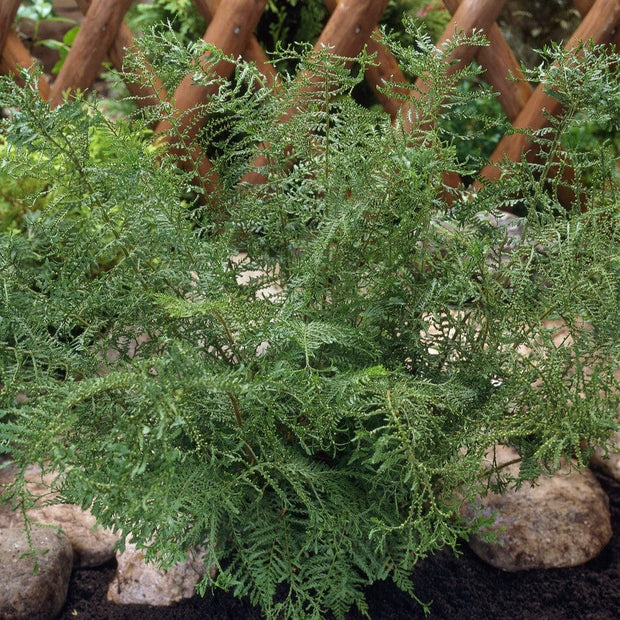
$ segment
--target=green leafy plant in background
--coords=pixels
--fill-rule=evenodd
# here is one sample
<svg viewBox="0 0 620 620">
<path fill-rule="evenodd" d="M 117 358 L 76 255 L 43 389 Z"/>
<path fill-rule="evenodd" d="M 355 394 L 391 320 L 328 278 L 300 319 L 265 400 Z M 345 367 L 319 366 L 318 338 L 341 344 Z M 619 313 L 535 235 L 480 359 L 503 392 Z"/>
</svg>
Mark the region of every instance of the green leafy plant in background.
<svg viewBox="0 0 620 620">
<path fill-rule="evenodd" d="M 53 39 L 45 39 L 39 43 L 57 51 L 59 55 L 59 59 L 52 68 L 52 73 L 57 74 L 59 73 L 67 57 L 71 47 L 79 31 L 80 27 L 78 24 L 69 29 L 63 36 L 61 41 Z"/>
<path fill-rule="evenodd" d="M 55 14 L 52 0 L 32 0 L 21 3 L 17 11 L 16 20 L 19 28 L 19 22 L 30 22 L 32 29 L 32 45 L 40 45 L 54 50 L 58 52 L 59 58 L 52 69 L 52 73 L 57 74 L 60 70 L 79 31 L 79 25 L 72 20 L 59 17 Z M 55 22 L 75 24 L 66 31 L 60 40 L 53 38 L 41 38 L 39 34 L 40 28 L 44 22 Z"/>
<path fill-rule="evenodd" d="M 17 19 L 28 19 L 36 22 L 53 17 L 53 4 L 52 0 L 26 0 L 20 4 L 17 13 Z"/>
<path fill-rule="evenodd" d="M 326 50 L 296 58 L 303 72 L 270 89 L 252 66 L 237 62 L 235 74 L 198 111 L 206 121 L 198 139 L 209 153 L 219 178 L 217 190 L 201 197 L 192 172 L 182 172 L 176 151 L 151 144 L 147 127 L 150 118 L 169 117 L 173 134 L 181 131 L 168 105 L 113 122 L 98 109 L 97 101 L 74 100 L 52 110 L 36 96 L 35 81 L 23 90 L 2 78 L 0 103 L 12 112 L 3 125 L 3 176 L 38 179 L 21 216 L 4 224 L 0 247 L 0 447 L 21 469 L 34 462 L 56 472 L 60 500 L 90 508 L 100 521 L 147 549 L 147 557 L 166 567 L 199 545 L 218 569 L 215 577 L 206 576 L 198 589 L 221 588 L 250 597 L 268 618 L 342 618 L 353 604 L 365 613 L 364 586 L 388 578 L 415 597 L 408 573 L 418 560 L 443 547 L 453 547 L 481 524 L 461 520 L 459 504 L 495 480 L 481 465 L 486 450 L 497 442 L 516 446 L 524 460 L 518 484 L 557 467 L 564 455 L 584 466 L 593 445 L 604 444 L 616 425 L 617 387 L 612 371 L 618 359 L 618 182 L 614 159 L 603 144 L 590 155 L 562 137 L 584 118 L 605 123 L 618 118 L 617 54 L 584 46 L 577 57 L 554 51 L 559 68 L 540 69 L 539 76 L 565 104 L 565 114 L 531 138 L 542 145 L 540 164 L 504 163 L 506 174 L 477 194 L 445 193 L 444 172 L 470 173 L 439 120 L 467 95 L 455 92 L 457 79 L 476 76 L 475 66 L 449 77 L 444 59 L 462 38 L 437 51 L 426 36 L 414 32 L 419 46 L 398 50 L 405 69 L 430 80 L 430 95 L 409 102 L 422 125 L 408 132 L 381 113 L 361 107 L 350 95 L 361 78 L 348 72 L 350 59 L 334 57 Z M 215 78 L 165 34 L 152 34 L 140 43 L 146 57 L 166 41 L 179 78 L 190 70 L 201 83 Z M 566 211 L 558 204 L 552 166 L 573 166 L 572 189 L 584 202 Z M 517 237 L 501 221 L 499 209 L 519 200 L 525 211 Z M 573 340 L 572 347 L 554 345 L 547 319 L 562 322 Z M 1 498 L 21 507 L 29 503 L 19 477 Z M 241 181 L 258 164 L 266 181 L 258 186 Z M 354 60 L 363 68 L 371 60 L 363 54 Z"/>
<path fill-rule="evenodd" d="M 319 36 L 328 13 L 322 0 L 311 0 L 304 2 L 297 0 L 269 0 L 258 28 L 258 35 L 266 49 L 276 49 L 278 45 L 286 47 L 295 43 L 314 42 Z"/>
<path fill-rule="evenodd" d="M 148 3 L 141 2 L 133 4 L 127 14 L 127 21 L 131 29 L 138 33 L 147 31 L 154 27 L 161 30 L 172 29 L 185 44 L 201 38 L 205 30 L 205 22 L 192 0 L 154 0 Z"/>
</svg>

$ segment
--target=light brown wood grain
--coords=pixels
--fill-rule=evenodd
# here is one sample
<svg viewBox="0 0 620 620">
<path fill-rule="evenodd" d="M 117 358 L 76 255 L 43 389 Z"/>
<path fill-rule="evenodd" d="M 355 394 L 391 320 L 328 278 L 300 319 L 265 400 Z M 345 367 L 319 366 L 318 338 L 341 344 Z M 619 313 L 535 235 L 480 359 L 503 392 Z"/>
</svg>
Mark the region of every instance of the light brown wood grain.
<svg viewBox="0 0 620 620">
<path fill-rule="evenodd" d="M 359 54 L 382 15 L 388 4 L 388 0 L 340 0 L 314 46 L 315 51 L 328 48 L 333 54 L 349 58 L 355 57 Z M 265 176 L 259 171 L 267 163 L 264 155 L 260 153 L 251 165 L 252 171 L 242 177 L 242 183 L 260 184 L 266 180 Z M 297 78 L 305 83 L 302 93 L 309 94 L 323 88 L 323 78 L 308 71 L 302 71 Z M 287 111 L 279 121 L 284 123 L 293 115 L 304 108 L 304 101 L 300 100 L 294 108 Z"/>
<path fill-rule="evenodd" d="M 2 52 L 6 39 L 15 19 L 21 0 L 3 0 L 0 4 L 0 53 Z"/>
<path fill-rule="evenodd" d="M 91 4 L 73 44 L 52 88 L 50 103 L 53 107 L 61 104 L 65 95 L 72 90 L 89 88 L 96 78 L 106 54 L 115 39 L 122 21 L 133 0 L 92 0 Z"/>
<path fill-rule="evenodd" d="M 21 69 L 36 66 L 37 62 L 30 54 L 21 41 L 19 37 L 13 30 L 9 30 L 5 38 L 5 42 L 0 61 L 0 73 L 15 76 L 17 82 L 23 85 L 23 81 L 19 77 Z M 50 85 L 45 75 L 41 75 L 38 84 L 38 89 L 40 96 L 44 99 L 48 99 L 50 95 Z"/>
<path fill-rule="evenodd" d="M 575 48 L 580 42 L 591 40 L 595 43 L 602 43 L 608 41 L 620 21 L 620 0 L 597 0 L 582 21 L 566 45 L 567 50 Z M 549 122 L 546 115 L 557 116 L 561 109 L 560 103 L 544 92 L 545 84 L 539 84 L 526 104 L 513 123 L 514 128 L 527 128 L 538 130 L 547 126 Z M 489 180 L 496 180 L 499 176 L 502 170 L 493 164 L 500 161 L 505 157 L 513 161 L 517 161 L 523 153 L 529 151 L 531 144 L 525 135 L 517 133 L 503 137 L 490 158 L 491 163 L 481 171 L 481 176 Z"/>
</svg>

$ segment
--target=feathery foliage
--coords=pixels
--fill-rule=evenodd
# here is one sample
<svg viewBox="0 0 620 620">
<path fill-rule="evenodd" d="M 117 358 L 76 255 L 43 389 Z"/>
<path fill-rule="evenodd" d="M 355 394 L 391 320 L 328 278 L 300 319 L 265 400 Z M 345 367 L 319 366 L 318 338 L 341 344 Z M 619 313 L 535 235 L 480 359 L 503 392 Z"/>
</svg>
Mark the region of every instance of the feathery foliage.
<svg viewBox="0 0 620 620">
<path fill-rule="evenodd" d="M 23 90 L 4 77 L 0 85 L 0 104 L 11 111 L 2 128 L 4 153 L 0 172 L 28 189 L 0 236 L 0 448 L 22 467 L 35 461 L 64 474 L 58 481 L 62 500 L 89 507 L 101 522 L 148 548 L 148 556 L 167 566 L 200 545 L 219 569 L 215 579 L 206 576 L 199 588 L 221 587 L 252 598 L 268 618 L 318 618 L 330 611 L 340 619 L 353 604 L 364 612 L 363 586 L 388 577 L 414 595 L 407 573 L 419 559 L 468 535 L 479 525 L 461 520 L 458 503 L 480 489 L 489 475 L 480 464 L 487 448 L 499 442 L 516 446 L 523 458 L 522 478 L 534 478 L 567 456 L 585 464 L 592 445 L 605 442 L 616 423 L 617 387 L 612 371 L 618 359 L 618 191 L 616 165 L 605 146 L 584 152 L 565 135 L 581 121 L 617 122 L 620 87 L 613 73 L 618 56 L 586 45 L 575 56 L 554 51 L 555 62 L 538 75 L 564 104 L 565 114 L 531 138 L 541 145 L 540 163 L 505 163 L 506 175 L 478 193 L 446 200 L 445 172 L 472 173 L 456 159 L 455 139 L 434 121 L 452 111 L 458 75 L 449 78 L 443 52 L 422 37 L 416 50 L 396 46 L 404 67 L 428 76 L 431 91 L 410 104 L 425 124 L 409 133 L 381 113 L 362 108 L 350 95 L 363 72 L 349 73 L 350 59 L 334 57 L 327 50 L 297 58 L 301 71 L 269 89 L 253 66 L 237 62 L 235 72 L 199 110 L 206 123 L 197 138 L 219 173 L 218 189 L 200 201 L 193 173 L 178 168 L 178 152 L 151 142 L 148 121 L 163 116 L 180 132 L 169 103 L 126 120 L 109 121 L 94 102 L 79 98 L 52 110 L 38 98 L 34 81 Z M 173 82 L 190 70 L 201 84 L 214 80 L 167 36 L 155 34 L 142 40 L 143 58 L 167 45 Z M 585 203 L 566 211 L 558 205 L 553 165 L 574 169 L 571 188 Z M 518 201 L 523 212 L 516 236 L 497 210 Z M 263 185 L 239 182 L 255 168 L 259 151 Z M 554 342 L 550 319 L 570 336 L 570 347 Z M 356 60 L 362 67 L 371 60 L 363 54 Z M 19 502 L 19 479 L 12 498 Z"/>
</svg>

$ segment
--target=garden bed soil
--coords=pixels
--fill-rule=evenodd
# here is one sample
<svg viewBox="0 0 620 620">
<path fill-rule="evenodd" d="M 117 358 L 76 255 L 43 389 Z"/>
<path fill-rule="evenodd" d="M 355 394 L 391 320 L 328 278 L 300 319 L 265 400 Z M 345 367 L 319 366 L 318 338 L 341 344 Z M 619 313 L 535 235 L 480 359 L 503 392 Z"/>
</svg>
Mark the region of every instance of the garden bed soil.
<svg viewBox="0 0 620 620">
<path fill-rule="evenodd" d="M 620 482 L 600 475 L 600 480 L 609 496 L 614 534 L 611 541 L 597 558 L 579 567 L 507 573 L 485 564 L 463 544 L 458 558 L 448 549 L 419 563 L 411 577 L 418 596 L 425 601 L 433 601 L 429 620 L 614 620 L 620 617 Z M 239 600 L 228 594 L 219 592 L 206 598 L 195 597 L 168 607 L 159 608 L 139 605 L 116 605 L 105 601 L 107 588 L 114 575 L 115 567 L 113 562 L 97 569 L 75 571 L 72 576 L 69 596 L 60 620 L 195 620 L 261 620 L 259 609 L 252 607 L 247 599 Z M 376 583 L 366 589 L 372 620 L 421 620 L 425 618 L 422 608 L 390 582 Z M 346 620 L 362 620 L 360 613 L 351 612 Z"/>
</svg>

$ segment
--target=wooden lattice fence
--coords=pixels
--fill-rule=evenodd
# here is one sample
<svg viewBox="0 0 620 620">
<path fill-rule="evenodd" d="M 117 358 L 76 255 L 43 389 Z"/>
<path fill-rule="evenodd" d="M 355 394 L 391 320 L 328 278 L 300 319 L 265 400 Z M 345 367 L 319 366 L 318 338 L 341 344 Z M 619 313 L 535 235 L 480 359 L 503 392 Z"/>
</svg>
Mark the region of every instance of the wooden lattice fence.
<svg viewBox="0 0 620 620">
<path fill-rule="evenodd" d="M 454 35 L 455 29 L 470 33 L 473 29 L 485 31 L 490 43 L 488 48 L 462 46 L 454 50 L 452 60 L 467 63 L 475 57 L 485 70 L 484 77 L 499 94 L 499 100 L 514 128 L 540 129 L 548 123 L 548 115 L 557 115 L 560 110 L 558 102 L 546 95 L 542 83 L 533 89 L 523 78 L 519 64 L 496 23 L 505 2 L 501 0 L 442 0 L 452 17 L 438 44 Z M 133 46 L 133 34 L 123 20 L 133 0 L 75 0 L 84 17 L 80 30 L 58 75 L 52 83 L 45 75 L 39 82 L 40 93 L 53 106 L 59 105 L 72 90 L 90 88 L 96 79 L 106 55 L 119 70 L 125 55 Z M 377 26 L 389 0 L 324 0 L 331 14 L 314 47 L 328 46 L 341 56 L 356 56 L 366 44 L 370 52 L 376 54 L 377 65 L 367 71 L 366 78 L 384 108 L 393 118 L 401 117 L 406 125 L 409 121 L 407 103 L 384 96 L 376 88 L 387 80 L 406 81 L 395 59 L 380 41 Z M 271 82 L 277 79 L 274 70 L 253 34 L 268 0 L 193 0 L 208 24 L 203 40 L 220 49 L 228 56 L 242 56 L 254 62 Z M 569 49 L 588 39 L 598 44 L 612 42 L 620 46 L 620 0 L 573 0 L 582 20 L 565 47 Z M 0 7 L 0 73 L 18 73 L 19 67 L 31 67 L 34 61 L 12 27 L 22 0 L 2 0 Z M 173 97 L 180 121 L 188 136 L 200 130 L 200 123 L 187 112 L 209 96 L 209 87 L 196 85 L 189 74 L 177 88 Z M 490 158 L 490 162 L 481 172 L 481 177 L 492 180 L 500 173 L 494 163 L 507 157 L 515 161 L 531 150 L 526 137 L 519 132 L 504 136 Z M 191 153 L 206 187 L 217 182 L 208 158 L 194 147 Z M 129 88 L 145 105 L 159 100 L 164 90 L 156 85 L 151 89 L 129 84 Z M 219 62 L 214 69 L 225 78 L 234 69 L 229 62 Z M 411 93 L 425 92 L 424 79 L 419 76 Z M 169 123 L 161 122 L 155 131 L 162 134 L 169 128 Z M 245 181 L 260 182 L 260 174 L 249 174 Z M 566 203 L 572 202 L 574 197 L 567 193 L 559 198 Z M 460 183 L 458 177 L 445 180 L 453 185 Z M 451 68 L 456 71 L 460 65 L 456 61 Z"/>
</svg>

